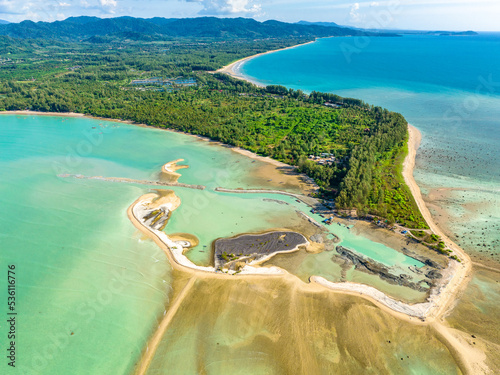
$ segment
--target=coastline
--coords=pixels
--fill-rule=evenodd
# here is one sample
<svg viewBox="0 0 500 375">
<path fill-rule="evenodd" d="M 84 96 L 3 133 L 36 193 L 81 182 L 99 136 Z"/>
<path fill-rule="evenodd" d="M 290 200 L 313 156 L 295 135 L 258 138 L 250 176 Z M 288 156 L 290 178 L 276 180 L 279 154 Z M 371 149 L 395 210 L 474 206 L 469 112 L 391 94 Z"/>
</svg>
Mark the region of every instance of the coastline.
<svg viewBox="0 0 500 375">
<path fill-rule="evenodd" d="M 413 177 L 413 171 L 416 153 L 420 137 L 418 130 L 409 126 L 408 154 L 403 165 L 403 176 L 424 217 L 433 231 L 442 237 L 446 244 L 462 258 L 462 264 L 457 263 L 459 266 L 451 280 L 440 294 L 440 302 L 431 317 L 436 319 L 435 324 L 439 324 L 441 329 L 446 330 L 448 338 L 452 333 L 450 328 L 437 322 L 437 318 L 442 318 L 447 312 L 455 297 L 465 286 L 471 267 L 471 263 L 467 255 L 464 251 L 445 236 L 433 221 Z M 429 324 L 431 320 L 422 323 L 416 319 L 390 308 L 371 293 L 364 290 L 360 292 L 351 290 L 347 288 L 336 288 L 333 292 L 349 294 L 360 296 L 374 303 L 379 307 L 384 306 L 384 310 L 399 318 L 418 324 Z M 127 212 L 130 220 L 141 232 L 152 238 L 157 245 L 164 250 L 172 266 L 186 271 L 185 267 L 176 262 L 165 243 L 156 235 L 143 226 L 132 212 L 132 207 L 141 202 L 144 197 L 140 197 L 137 201 L 132 204 Z M 99 120 L 120 122 L 138 126 L 154 128 L 143 124 L 136 124 L 130 121 L 116 120 L 104 118 L 99 118 L 77 113 L 62 113 L 26 111 L 5 111 L 0 114 L 39 115 L 67 117 L 85 117 Z M 190 269 L 189 271 L 198 277 L 207 277 L 228 278 L 228 275 Z M 294 275 L 280 273 L 278 275 L 298 284 L 302 284 Z M 267 278 L 271 274 L 243 274 L 238 277 Z M 325 287 L 312 283 L 303 285 L 303 287 L 309 287 L 316 290 L 323 289 Z M 462 358 L 470 357 L 462 354 L 463 350 L 456 349 Z M 478 364 L 477 360 L 472 362 Z"/>
<path fill-rule="evenodd" d="M 403 176 L 422 214 L 428 223 L 430 228 L 445 241 L 446 245 L 458 255 L 462 261 L 461 267 L 456 267 L 457 271 L 442 292 L 446 294 L 445 303 L 442 298 L 437 309 L 433 308 L 434 313 L 427 318 L 435 318 L 444 314 L 453 301 L 454 297 L 465 288 L 465 280 L 470 277 L 471 267 L 471 263 L 469 258 L 463 250 L 449 239 L 444 234 L 434 222 L 430 213 L 426 206 L 421 194 L 420 190 L 413 177 L 413 169 L 415 165 L 416 152 L 421 139 L 421 134 L 417 129 L 409 124 L 408 154 L 403 164 Z M 118 122 L 138 126 L 163 130 L 171 131 L 173 130 L 153 127 L 143 124 L 139 124 L 129 121 L 96 117 L 83 114 L 74 113 L 41 112 L 31 111 L 2 111 L 0 114 L 29 115 L 40 115 L 66 117 L 82 117 L 106 121 Z M 143 233 L 153 237 L 154 241 L 169 255 L 169 260 L 173 263 L 180 265 L 170 252 L 167 245 L 157 235 L 146 229 L 134 215 L 130 211 L 129 218 L 136 227 L 140 229 Z M 247 150 L 237 148 L 237 152 L 245 156 L 265 162 L 275 166 L 288 166 L 288 165 L 275 160 L 257 155 Z M 186 134 L 198 139 L 207 141 L 209 138 L 191 134 Z M 141 201 L 142 196 L 130 206 L 132 207 Z M 368 296 L 372 293 L 364 291 Z M 370 296 L 376 300 L 377 296 Z M 345 291 L 349 292 L 350 286 Z M 185 270 L 184 265 L 180 266 Z M 266 52 L 271 53 L 276 51 Z"/>
<path fill-rule="evenodd" d="M 59 117 L 84 118 L 113 122 L 136 126 L 146 128 L 159 130 L 182 134 L 196 139 L 200 141 L 209 142 L 210 144 L 217 145 L 228 148 L 234 152 L 249 158 L 265 163 L 265 165 L 272 167 L 294 170 L 295 167 L 276 160 L 269 157 L 259 155 L 251 151 L 235 146 L 224 144 L 204 136 L 188 133 L 174 129 L 156 127 L 141 123 L 137 123 L 131 120 L 113 119 L 72 112 L 42 112 L 27 110 L 16 110 L 14 111 L 0 111 L 0 115 L 15 115 L 34 116 L 38 115 Z M 311 178 L 304 174 L 295 171 L 294 173 L 280 174 L 289 181 L 293 181 L 302 194 L 306 195 L 317 190 L 317 186 Z M 279 186 L 274 184 L 271 186 Z"/>
<path fill-rule="evenodd" d="M 239 69 L 241 65 L 250 60 L 260 56 L 286 50 L 313 43 L 319 38 L 314 39 L 316 40 L 303 43 L 292 46 L 270 51 L 265 52 L 246 57 L 238 60 L 215 71 L 217 73 L 221 73 L 226 74 L 234 78 L 242 80 L 253 84 L 259 87 L 264 87 L 266 86 L 256 82 L 249 79 L 240 73 Z"/>
<path fill-rule="evenodd" d="M 442 238 L 448 248 L 452 250 L 460 259 L 461 263 L 451 260 L 449 261 L 459 263 L 452 278 L 446 287 L 442 292 L 444 294 L 441 306 L 435 313 L 436 316 L 444 316 L 456 296 L 466 287 L 471 275 L 472 267 L 471 260 L 465 251 L 447 237 L 434 221 L 431 214 L 424 201 L 419 188 L 413 176 L 413 172 L 415 165 L 416 153 L 421 140 L 421 133 L 414 127 L 410 125 L 408 127 L 409 136 L 408 143 L 408 154 L 405 159 L 403 165 L 403 177 L 413 196 L 422 215 L 426 221 L 429 227 L 434 233 Z"/>
</svg>

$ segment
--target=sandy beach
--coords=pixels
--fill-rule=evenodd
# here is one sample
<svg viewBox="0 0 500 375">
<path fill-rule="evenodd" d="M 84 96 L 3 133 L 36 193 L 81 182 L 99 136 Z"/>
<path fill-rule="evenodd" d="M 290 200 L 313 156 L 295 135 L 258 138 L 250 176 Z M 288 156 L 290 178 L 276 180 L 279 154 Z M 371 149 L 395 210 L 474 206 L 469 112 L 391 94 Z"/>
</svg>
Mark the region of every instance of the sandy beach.
<svg viewBox="0 0 500 375">
<path fill-rule="evenodd" d="M 310 280 L 324 287 L 336 290 L 340 290 L 361 295 L 377 301 L 397 313 L 431 322 L 443 315 L 460 290 L 465 286 L 470 269 L 470 260 L 462 250 L 443 235 L 432 221 L 429 211 L 427 210 L 424 216 L 433 230 L 445 240 L 447 245 L 455 251 L 464 260 L 460 263 L 451 259 L 448 266 L 443 272 L 443 278 L 439 286 L 434 289 L 426 303 L 411 305 L 394 300 L 376 289 L 367 285 L 351 283 L 332 283 L 314 276 Z M 141 214 L 137 212 L 137 207 L 143 205 L 151 205 L 150 201 L 154 198 L 150 193 L 136 200 L 129 210 L 129 216 L 135 226 L 144 231 L 158 243 L 160 243 L 172 262 L 195 271 L 216 272 L 212 267 L 200 267 L 193 264 L 180 252 L 176 251 L 178 246 L 164 233 L 156 231 L 146 225 L 140 220 Z M 413 178 L 413 170 L 416 151 L 420 140 L 418 131 L 414 127 L 409 127 L 410 135 L 408 145 L 409 151 L 404 163 L 404 176 L 420 207 L 426 208 L 421 198 L 420 191 Z M 265 270 L 248 268 L 245 273 L 260 273 Z M 282 274 L 286 271 L 266 269 L 267 273 Z M 244 193 L 262 192 L 259 190 L 240 190 Z M 272 191 L 275 193 L 295 196 L 297 195 L 278 191 Z M 174 166 L 177 161 L 164 164 L 170 168 Z M 228 191 L 218 187 L 217 191 Z"/>
<path fill-rule="evenodd" d="M 26 110 L 17 110 L 13 111 L 0 111 L 0 115 L 4 114 L 5 115 L 34 115 L 51 116 L 72 117 L 92 117 L 87 115 L 79 113 L 69 112 L 65 113 L 55 112 L 42 112 Z"/>
<path fill-rule="evenodd" d="M 314 41 L 308 42 L 284 48 L 266 52 L 257 54 L 247 57 L 243 58 L 232 63 L 216 71 L 218 73 L 223 73 L 228 75 L 234 78 L 243 80 L 251 83 L 257 86 L 261 87 L 265 87 L 265 86 L 256 82 L 249 80 L 248 78 L 241 74 L 240 69 L 243 64 L 248 61 L 254 58 L 264 55 L 294 48 L 316 42 Z"/>
<path fill-rule="evenodd" d="M 308 291 L 319 291 L 328 289 L 333 292 L 352 295 L 364 298 L 395 317 L 414 324 L 425 325 L 430 324 L 435 329 L 443 343 L 448 346 L 451 352 L 455 354 L 458 364 L 465 374 L 487 373 L 487 368 L 484 363 L 484 356 L 476 348 L 470 347 L 457 331 L 451 329 L 434 318 L 440 318 L 449 298 L 453 297 L 454 287 L 448 294 L 438 291 L 428 302 L 412 305 L 395 300 L 374 288 L 366 285 L 353 283 L 332 283 L 320 277 L 312 276 L 310 284 L 304 284 L 295 276 L 278 268 L 260 268 L 248 267 L 249 269 L 237 276 L 237 279 L 250 277 L 253 282 L 266 279 L 270 276 L 280 277 L 284 278 L 293 285 Z M 127 213 L 132 223 L 143 233 L 155 241 L 157 245 L 164 250 L 173 268 L 189 272 L 192 276 L 192 280 L 198 279 L 205 280 L 211 278 L 223 278 L 229 281 L 233 276 L 223 273 L 216 273 L 214 267 L 202 267 L 196 266 L 186 259 L 182 259 L 182 252 L 177 251 L 177 246 L 165 233 L 154 230 L 143 223 L 141 219 L 141 207 L 157 208 L 165 204 L 169 209 L 174 210 L 179 206 L 180 200 L 173 194 L 168 194 L 160 198 L 155 194 L 150 193 L 139 198 L 129 208 Z M 181 293 L 169 312 L 163 319 L 153 336 L 142 358 L 138 373 L 145 373 L 164 334 L 184 297 L 186 293 Z M 455 285 L 451 281 L 459 281 L 453 277 L 444 288 Z M 187 293 L 193 284 L 191 283 L 182 291 Z M 451 275 L 461 273 L 456 270 Z"/>
<path fill-rule="evenodd" d="M 421 141 L 421 133 L 414 127 L 409 125 L 408 155 L 405 159 L 403 166 L 403 177 L 417 203 L 419 209 L 431 230 L 436 234 L 442 238 L 446 245 L 461 261 L 456 269 L 452 279 L 441 293 L 441 300 L 437 309 L 434 315 L 436 317 L 444 315 L 452 303 L 457 294 L 465 288 L 470 277 L 471 269 L 471 262 L 469 256 L 459 246 L 449 239 L 435 223 L 422 197 L 421 192 L 413 177 L 413 172 L 415 164 L 416 153 Z"/>
<path fill-rule="evenodd" d="M 166 163 L 162 166 L 162 172 L 168 181 L 173 182 L 177 182 L 181 174 L 177 172 L 176 171 L 180 169 L 184 169 L 189 167 L 186 165 L 178 165 L 176 164 L 185 160 L 183 159 L 179 159 Z"/>
</svg>

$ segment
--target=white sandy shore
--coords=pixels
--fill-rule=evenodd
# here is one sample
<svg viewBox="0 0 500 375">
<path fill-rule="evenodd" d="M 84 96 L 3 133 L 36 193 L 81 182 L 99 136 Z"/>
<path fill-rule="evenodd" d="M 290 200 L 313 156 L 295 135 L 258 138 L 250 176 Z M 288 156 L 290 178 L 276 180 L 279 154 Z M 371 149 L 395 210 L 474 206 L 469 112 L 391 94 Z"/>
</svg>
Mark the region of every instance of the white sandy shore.
<svg viewBox="0 0 500 375">
<path fill-rule="evenodd" d="M 329 289 L 341 291 L 352 292 L 356 294 L 368 296 L 371 300 L 374 300 L 396 312 L 417 318 L 424 319 L 428 316 L 430 311 L 434 305 L 430 302 L 421 303 L 410 305 L 394 299 L 386 295 L 382 292 L 373 287 L 362 284 L 347 282 L 337 283 L 331 282 L 319 276 L 312 276 L 310 280 L 323 286 Z"/>
<path fill-rule="evenodd" d="M 26 110 L 17 110 L 13 111 L 0 111 L 0 115 L 4 114 L 5 115 L 36 115 L 51 116 L 72 117 L 90 117 L 88 116 L 80 113 L 68 112 L 63 113 L 57 112 L 42 112 Z"/>
<path fill-rule="evenodd" d="M 216 269 L 212 267 L 199 266 L 195 264 L 184 255 L 184 248 L 180 245 L 169 238 L 165 232 L 154 229 L 144 223 L 142 218 L 149 212 L 149 208 L 152 202 L 158 196 L 152 192 L 141 197 L 131 205 L 128 211 L 129 217 L 136 227 L 147 234 L 160 242 L 162 249 L 166 252 L 169 259 L 179 266 L 187 268 L 191 270 L 204 272 L 215 273 Z M 277 267 L 255 267 L 247 265 L 241 269 L 240 274 L 251 275 L 249 274 L 260 275 L 280 275 L 285 272 Z M 172 211 L 172 204 L 166 203 L 154 208 L 164 208 L 168 211 Z M 230 274 L 235 273 L 230 271 Z"/>
<path fill-rule="evenodd" d="M 173 177 L 176 181 L 181 175 L 180 173 L 176 172 L 177 170 L 182 169 L 188 168 L 188 166 L 186 165 L 178 165 L 176 164 L 185 160 L 183 159 L 179 159 L 166 163 L 162 166 L 162 172 Z"/>
<path fill-rule="evenodd" d="M 435 223 L 422 197 L 420 190 L 413 177 L 413 172 L 415 164 L 416 152 L 419 146 L 421 139 L 421 133 L 414 127 L 409 125 L 408 129 L 409 133 L 408 148 L 408 154 L 403 165 L 403 175 L 405 182 L 408 186 L 416 202 L 419 209 L 431 230 L 436 234 L 442 238 L 446 245 L 461 260 L 461 264 L 451 259 L 451 264 L 454 265 L 452 269 L 448 268 L 448 272 L 453 272 L 453 276 L 450 281 L 441 292 L 441 299 L 437 302 L 435 316 L 442 316 L 450 306 L 457 294 L 466 287 L 471 271 L 471 262 L 469 256 L 459 246 L 449 239 Z"/>
</svg>

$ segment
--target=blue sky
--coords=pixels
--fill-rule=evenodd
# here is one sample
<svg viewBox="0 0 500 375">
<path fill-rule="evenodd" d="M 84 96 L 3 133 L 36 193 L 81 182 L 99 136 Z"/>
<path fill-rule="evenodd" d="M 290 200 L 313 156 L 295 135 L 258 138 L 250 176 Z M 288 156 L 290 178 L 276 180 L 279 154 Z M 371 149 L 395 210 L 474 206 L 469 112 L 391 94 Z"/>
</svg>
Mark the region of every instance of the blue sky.
<svg viewBox="0 0 500 375">
<path fill-rule="evenodd" d="M 87 15 L 102 17 L 113 17 L 126 15 L 147 18 L 157 16 L 171 18 L 210 16 L 235 17 L 251 17 L 260 21 L 272 19 L 288 22 L 295 22 L 301 20 L 335 22 L 344 25 L 364 27 L 434 30 L 457 30 L 500 31 L 500 0 L 381 0 L 359 1 L 331 0 L 312 0 L 308 1 L 298 0 L 0 0 L 0 19 L 17 22 L 27 19 L 35 21 L 49 21 L 65 19 L 70 16 Z"/>
</svg>

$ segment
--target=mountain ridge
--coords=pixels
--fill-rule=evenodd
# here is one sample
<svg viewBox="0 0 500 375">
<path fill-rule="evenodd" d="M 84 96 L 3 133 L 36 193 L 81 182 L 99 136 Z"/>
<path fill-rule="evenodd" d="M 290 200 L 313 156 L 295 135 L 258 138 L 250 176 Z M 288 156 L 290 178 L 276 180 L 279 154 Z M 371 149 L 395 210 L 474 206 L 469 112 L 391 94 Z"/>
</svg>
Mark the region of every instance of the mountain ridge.
<svg viewBox="0 0 500 375">
<path fill-rule="evenodd" d="M 82 16 L 80 17 L 70 17 L 62 21 L 46 22 L 25 21 L 0 25 L 0 35 L 24 39 L 39 38 L 43 39 L 84 40 L 92 37 L 113 36 L 119 38 L 128 33 L 141 34 L 150 39 L 154 39 L 182 37 L 235 39 L 240 38 L 251 38 L 316 37 L 363 35 L 377 35 L 371 33 L 344 27 L 313 25 L 315 24 L 294 24 L 271 20 L 260 22 L 250 18 L 224 18 L 210 17 L 188 18 L 166 18 L 156 17 L 148 19 L 129 17 L 103 18 Z"/>
</svg>

